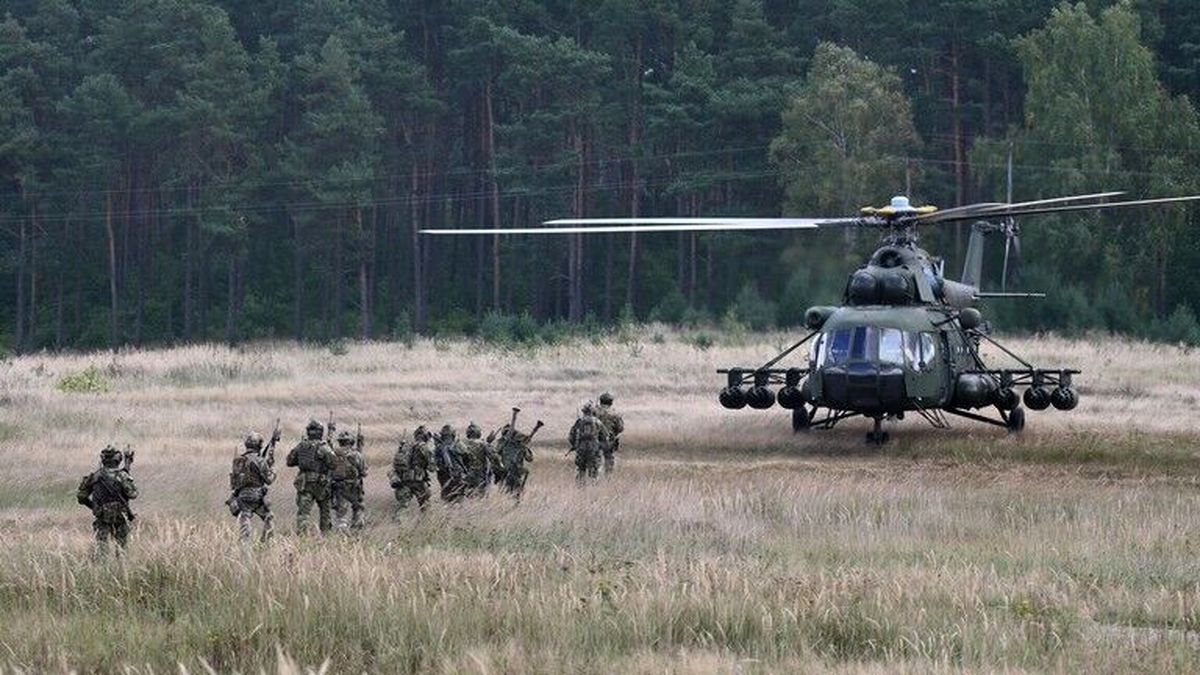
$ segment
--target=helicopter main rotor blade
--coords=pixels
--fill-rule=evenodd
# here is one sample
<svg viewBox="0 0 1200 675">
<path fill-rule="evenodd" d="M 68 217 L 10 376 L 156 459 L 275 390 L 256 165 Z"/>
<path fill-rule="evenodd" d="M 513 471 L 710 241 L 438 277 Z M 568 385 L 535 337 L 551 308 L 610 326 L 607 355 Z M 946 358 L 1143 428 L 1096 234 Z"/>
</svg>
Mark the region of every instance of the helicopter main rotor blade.
<svg viewBox="0 0 1200 675">
<path fill-rule="evenodd" d="M 916 219 L 922 223 L 930 223 L 957 220 L 961 220 L 997 214 L 1004 214 L 1013 210 L 1023 210 L 1032 207 L 1048 206 L 1054 204 L 1068 204 L 1072 202 L 1096 200 L 1123 195 L 1124 191 L 1109 191 L 1098 193 L 1061 197 L 1014 203 L 986 203 L 972 204 L 936 212 L 924 216 L 920 216 Z"/>
<path fill-rule="evenodd" d="M 824 226 L 858 224 L 862 219 L 768 218 L 623 218 L 563 219 L 548 221 L 541 227 L 445 229 L 422 229 L 421 234 L 442 235 L 527 235 L 659 233 L 718 232 L 815 229 Z"/>
<path fill-rule="evenodd" d="M 938 222 L 950 222 L 973 219 L 983 216 L 991 217 L 995 216 L 1016 217 L 1054 213 L 1086 211 L 1095 211 L 1140 206 L 1200 201 L 1200 194 L 1187 196 L 1136 200 L 1120 202 L 1106 202 L 1091 204 L 1081 204 L 1040 208 L 1010 210 L 1006 209 L 999 209 L 980 214 L 958 217 L 953 216 Z"/>
</svg>

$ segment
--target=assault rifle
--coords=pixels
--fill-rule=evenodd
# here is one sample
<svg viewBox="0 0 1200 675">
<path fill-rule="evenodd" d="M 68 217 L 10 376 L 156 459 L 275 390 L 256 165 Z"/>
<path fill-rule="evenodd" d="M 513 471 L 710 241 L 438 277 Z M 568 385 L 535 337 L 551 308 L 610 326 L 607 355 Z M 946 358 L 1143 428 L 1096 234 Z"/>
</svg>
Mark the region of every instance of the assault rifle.
<svg viewBox="0 0 1200 675">
<path fill-rule="evenodd" d="M 365 439 L 362 433 L 361 422 L 357 423 L 356 441 L 355 446 L 356 450 L 360 452 L 363 450 Z"/>
<path fill-rule="evenodd" d="M 335 441 L 334 434 L 336 427 L 332 410 L 329 411 L 329 419 L 326 431 L 325 440 L 332 445 Z"/>
<path fill-rule="evenodd" d="M 135 456 L 134 450 L 127 444 L 122 454 L 123 462 L 119 469 L 129 475 Z M 124 496 L 123 492 L 119 492 L 120 500 L 128 521 L 131 523 L 136 520 L 136 515 L 132 509 L 128 499 Z"/>
<path fill-rule="evenodd" d="M 274 449 L 281 437 L 280 420 L 281 419 L 277 418 L 270 440 L 266 446 L 260 450 L 259 456 L 266 459 L 268 467 L 273 467 L 275 460 Z"/>
</svg>

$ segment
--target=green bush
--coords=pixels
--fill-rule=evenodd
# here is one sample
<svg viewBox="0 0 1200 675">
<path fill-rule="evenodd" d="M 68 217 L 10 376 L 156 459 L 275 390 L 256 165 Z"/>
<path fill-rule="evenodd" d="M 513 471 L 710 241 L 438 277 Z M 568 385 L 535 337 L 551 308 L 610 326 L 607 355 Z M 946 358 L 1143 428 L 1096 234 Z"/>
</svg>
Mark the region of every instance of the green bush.
<svg viewBox="0 0 1200 675">
<path fill-rule="evenodd" d="M 1200 346 L 1200 323 L 1193 312 L 1188 306 L 1181 304 L 1164 320 L 1155 322 L 1152 337 L 1158 340 L 1192 346 Z"/>
<path fill-rule="evenodd" d="M 680 324 L 689 309 L 688 301 L 678 287 L 673 286 L 649 314 L 649 320 L 672 324 Z"/>
<path fill-rule="evenodd" d="M 101 393 L 109 390 L 109 381 L 100 369 L 93 365 L 78 373 L 65 375 L 58 380 L 55 387 L 60 391 L 66 393 Z"/>
<path fill-rule="evenodd" d="M 766 330 L 774 327 L 777 309 L 775 303 L 764 298 L 753 284 L 746 284 L 739 292 L 731 309 L 739 322 L 754 330 Z"/>
</svg>

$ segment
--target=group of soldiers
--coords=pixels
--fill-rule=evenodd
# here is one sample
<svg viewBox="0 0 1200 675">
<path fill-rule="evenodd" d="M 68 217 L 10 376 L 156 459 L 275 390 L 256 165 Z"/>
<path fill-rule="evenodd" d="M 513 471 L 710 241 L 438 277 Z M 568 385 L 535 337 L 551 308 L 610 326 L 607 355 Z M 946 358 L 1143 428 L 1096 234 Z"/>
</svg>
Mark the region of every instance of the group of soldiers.
<svg viewBox="0 0 1200 675">
<path fill-rule="evenodd" d="M 528 434 L 517 429 L 518 408 L 513 408 L 511 421 L 483 437 L 482 429 L 472 421 L 466 428 L 465 440 L 458 440 L 455 428 L 446 423 L 435 436 L 422 424 L 409 439 L 402 439 L 393 456 L 389 480 L 400 513 L 414 501 L 423 512 L 432 496 L 430 484 L 436 476 L 442 499 L 450 504 L 484 497 L 493 483 L 518 501 L 523 493 L 533 458 L 530 442 L 544 424 L 539 420 Z M 318 529 L 323 534 L 333 529 L 361 530 L 365 525 L 364 484 L 369 468 L 363 456 L 363 432 L 337 431 L 332 420 L 327 426 L 314 419 L 305 426 L 305 437 L 286 455 L 285 464 L 298 470 L 295 481 L 298 533 L 307 533 L 314 506 L 318 512 Z M 261 540 L 270 540 L 275 526 L 268 493 L 276 477 L 274 449 L 281 437 L 278 420 L 268 442 L 257 431 L 249 434 L 233 460 L 230 475 L 230 495 L 225 504 L 238 521 L 241 542 L 252 541 L 255 516 L 262 522 Z M 135 453 L 108 446 L 101 451 L 101 467 L 83 478 L 77 492 L 77 501 L 93 511 L 95 537 L 103 548 L 112 540 L 124 548 L 134 515 L 129 503 L 139 494 L 130 472 Z M 613 471 L 624 419 L 613 409 L 613 397 L 608 392 L 599 396 L 599 404 L 587 403 L 569 433 L 570 453 L 574 453 L 578 482 L 582 485 Z"/>
</svg>

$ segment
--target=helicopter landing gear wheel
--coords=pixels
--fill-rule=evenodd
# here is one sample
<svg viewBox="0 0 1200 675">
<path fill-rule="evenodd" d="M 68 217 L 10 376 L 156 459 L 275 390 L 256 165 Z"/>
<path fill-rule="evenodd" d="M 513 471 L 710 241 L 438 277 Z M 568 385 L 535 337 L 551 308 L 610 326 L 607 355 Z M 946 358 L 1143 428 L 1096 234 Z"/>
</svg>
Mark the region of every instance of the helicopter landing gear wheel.
<svg viewBox="0 0 1200 675">
<path fill-rule="evenodd" d="M 867 433 L 866 441 L 868 444 L 880 446 L 888 442 L 889 437 L 888 433 L 882 430 L 882 418 L 874 418 L 874 427 L 872 431 Z"/>
<path fill-rule="evenodd" d="M 1009 412 L 1006 423 L 1006 427 L 1010 433 L 1019 433 L 1025 428 L 1025 413 L 1023 407 L 1017 407 Z"/>
<path fill-rule="evenodd" d="M 811 416 L 804 405 L 796 408 L 792 411 L 792 428 L 795 433 L 807 432 L 811 427 Z"/>
</svg>

